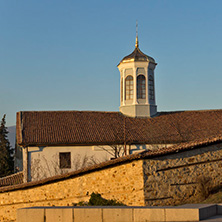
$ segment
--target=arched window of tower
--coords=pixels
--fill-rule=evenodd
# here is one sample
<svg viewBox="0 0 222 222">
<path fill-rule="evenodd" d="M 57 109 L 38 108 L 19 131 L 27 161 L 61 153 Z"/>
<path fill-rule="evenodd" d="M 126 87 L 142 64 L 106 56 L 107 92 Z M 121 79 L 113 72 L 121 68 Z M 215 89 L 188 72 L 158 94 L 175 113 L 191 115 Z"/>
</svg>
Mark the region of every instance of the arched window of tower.
<svg viewBox="0 0 222 222">
<path fill-rule="evenodd" d="M 146 99 L 146 80 L 144 75 L 141 75 L 137 76 L 137 99 Z"/>
<path fill-rule="evenodd" d="M 132 100 L 133 98 L 133 76 L 129 75 L 131 76 L 127 76 L 125 80 L 125 99 L 128 100 Z"/>
<path fill-rule="evenodd" d="M 149 80 L 148 78 L 149 82 L 149 99 L 153 101 L 154 99 L 154 81 L 153 76 L 149 75 Z"/>
</svg>

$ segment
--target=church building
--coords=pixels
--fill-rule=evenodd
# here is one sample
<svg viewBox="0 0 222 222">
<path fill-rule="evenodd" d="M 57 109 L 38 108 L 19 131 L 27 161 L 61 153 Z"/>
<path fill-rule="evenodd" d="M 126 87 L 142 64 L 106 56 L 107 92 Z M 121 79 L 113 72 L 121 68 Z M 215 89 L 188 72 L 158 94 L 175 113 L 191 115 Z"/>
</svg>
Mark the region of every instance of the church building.
<svg viewBox="0 0 222 222">
<path fill-rule="evenodd" d="M 120 73 L 120 105 L 119 112 L 74 111 L 21 111 L 17 113 L 16 134 L 17 145 L 15 155 L 15 167 L 19 170 L 24 172 L 24 182 L 36 180 L 62 173 L 69 172 L 91 164 L 146 150 L 160 149 L 178 143 L 218 136 L 222 134 L 222 110 L 185 111 L 165 112 L 158 112 L 157 109 L 155 93 L 155 68 L 157 64 L 153 58 L 145 54 L 140 50 L 139 45 L 138 36 L 136 36 L 136 42 L 134 51 L 130 54 L 122 59 L 118 65 Z"/>
</svg>

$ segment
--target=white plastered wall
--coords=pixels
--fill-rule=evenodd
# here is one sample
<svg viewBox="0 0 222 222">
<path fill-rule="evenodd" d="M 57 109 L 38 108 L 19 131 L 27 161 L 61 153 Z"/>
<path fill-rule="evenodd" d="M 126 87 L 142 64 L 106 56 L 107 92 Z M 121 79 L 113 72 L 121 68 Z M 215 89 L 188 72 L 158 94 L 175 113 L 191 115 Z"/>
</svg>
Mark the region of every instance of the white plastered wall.
<svg viewBox="0 0 222 222">
<path fill-rule="evenodd" d="M 48 147 L 28 147 L 29 165 L 29 181 L 37 180 L 56 175 L 76 170 L 83 167 L 89 166 L 90 164 L 102 162 L 110 159 L 110 155 L 105 151 L 99 151 L 95 152 L 92 146 L 52 146 Z M 59 154 L 63 152 L 70 152 L 71 156 L 71 168 L 60 169 Z"/>
<path fill-rule="evenodd" d="M 73 171 L 96 163 L 100 163 L 109 160 L 114 157 L 111 153 L 114 153 L 112 147 L 107 145 L 101 146 L 61 146 L 39 147 L 28 147 L 28 180 L 31 181 L 39 180 L 44 178 L 49 177 L 56 175 Z M 155 144 L 149 145 L 151 144 L 145 145 L 126 145 L 127 154 L 131 154 L 147 150 L 159 149 L 163 147 L 170 146 L 165 144 Z M 71 168 L 60 169 L 59 156 L 60 152 L 71 152 Z M 123 145 L 119 145 L 119 149 L 121 146 L 121 156 L 124 150 Z M 85 162 L 85 164 L 82 163 Z"/>
</svg>

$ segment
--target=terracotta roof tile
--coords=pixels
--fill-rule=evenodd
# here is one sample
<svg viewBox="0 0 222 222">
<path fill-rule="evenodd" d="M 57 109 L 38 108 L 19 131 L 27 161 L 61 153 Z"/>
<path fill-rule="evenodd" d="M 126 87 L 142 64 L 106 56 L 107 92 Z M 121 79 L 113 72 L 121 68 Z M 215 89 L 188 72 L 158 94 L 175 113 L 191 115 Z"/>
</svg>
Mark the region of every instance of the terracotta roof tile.
<svg viewBox="0 0 222 222">
<path fill-rule="evenodd" d="M 17 113 L 17 140 L 20 145 L 28 146 L 29 145 L 85 145 L 90 144 L 94 145 L 99 144 L 120 144 L 125 142 L 128 144 L 145 144 L 176 143 L 202 139 L 210 137 L 216 137 L 222 135 L 222 110 L 208 110 L 204 111 L 189 111 L 167 112 L 161 112 L 158 116 L 151 118 L 135 118 L 127 117 L 118 112 L 104 112 L 82 111 L 37 111 L 21 112 Z"/>
</svg>

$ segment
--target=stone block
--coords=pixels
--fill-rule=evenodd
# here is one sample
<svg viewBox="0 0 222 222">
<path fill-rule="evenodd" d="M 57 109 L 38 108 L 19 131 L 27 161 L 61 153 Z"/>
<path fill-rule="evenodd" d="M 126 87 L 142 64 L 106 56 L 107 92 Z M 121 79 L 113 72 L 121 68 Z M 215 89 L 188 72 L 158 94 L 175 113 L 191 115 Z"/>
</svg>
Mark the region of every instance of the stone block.
<svg viewBox="0 0 222 222">
<path fill-rule="evenodd" d="M 190 221 L 199 221 L 199 209 L 195 209 L 189 208 L 191 209 L 181 208 L 166 208 L 165 210 L 165 214 L 166 220 L 164 221 L 170 222 L 175 221 L 179 222 Z"/>
<path fill-rule="evenodd" d="M 94 221 L 98 222 L 102 222 L 102 210 L 101 208 L 91 207 L 82 207 L 77 208 L 74 208 L 74 222 L 90 222 Z"/>
<path fill-rule="evenodd" d="M 222 204 L 217 204 L 217 213 L 218 215 L 222 215 Z"/>
<path fill-rule="evenodd" d="M 204 204 L 204 206 L 200 206 L 199 209 L 199 216 L 200 220 L 206 219 L 210 217 L 215 216 L 217 213 L 217 205 L 215 204 Z"/>
<path fill-rule="evenodd" d="M 165 221 L 165 213 L 164 208 L 152 207 L 150 208 L 143 207 L 139 208 L 134 208 L 134 222 L 146 222 L 150 221 L 155 222 L 160 222 Z"/>
<path fill-rule="evenodd" d="M 103 222 L 133 222 L 133 208 L 121 207 L 116 207 L 114 208 L 111 207 L 107 208 L 103 208 Z"/>
<path fill-rule="evenodd" d="M 182 205 L 177 207 L 171 208 L 166 208 L 165 213 L 166 211 L 166 221 L 197 221 L 201 220 L 206 219 L 215 215 L 216 215 L 217 211 L 217 206 L 214 204 L 185 204 L 187 205 Z"/>
<path fill-rule="evenodd" d="M 44 222 L 73 222 L 73 208 L 67 207 L 50 207 L 45 209 L 45 215 L 46 221 Z"/>
<path fill-rule="evenodd" d="M 15 221 L 20 222 L 44 222 L 44 208 L 32 207 L 34 208 L 26 208 L 18 209 L 17 212 L 17 220 Z"/>
</svg>

